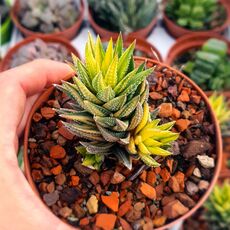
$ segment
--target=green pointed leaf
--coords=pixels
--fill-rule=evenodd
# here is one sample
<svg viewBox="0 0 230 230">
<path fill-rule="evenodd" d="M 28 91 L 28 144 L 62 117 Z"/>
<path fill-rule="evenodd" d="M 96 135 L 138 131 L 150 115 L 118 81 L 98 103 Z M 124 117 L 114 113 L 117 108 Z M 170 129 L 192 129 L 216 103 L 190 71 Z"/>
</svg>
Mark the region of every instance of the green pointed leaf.
<svg viewBox="0 0 230 230">
<path fill-rule="evenodd" d="M 88 111 L 92 114 L 98 116 L 105 117 L 109 115 L 110 113 L 110 111 L 104 108 L 89 101 L 84 100 L 84 106 L 87 111 Z"/>
<path fill-rule="evenodd" d="M 114 144 L 113 143 L 101 142 L 86 142 L 80 141 L 79 143 L 85 147 L 88 153 L 93 154 L 100 153 L 98 154 L 108 153 L 110 151 Z"/>
<path fill-rule="evenodd" d="M 73 78 L 74 82 L 83 96 L 84 99 L 100 105 L 101 104 L 103 104 L 103 102 L 98 99 L 93 93 L 89 91 L 87 87 L 81 82 L 79 78 L 75 77 Z"/>
<path fill-rule="evenodd" d="M 132 168 L 132 162 L 130 156 L 127 151 L 126 152 L 123 148 L 117 147 L 114 150 L 114 154 L 122 164 L 128 168 L 130 171 Z"/>
<path fill-rule="evenodd" d="M 123 45 L 122 34 L 120 33 L 117 40 L 114 50 L 114 56 L 117 55 L 119 59 L 121 57 L 123 50 Z"/>
<path fill-rule="evenodd" d="M 120 81 L 125 76 L 128 69 L 131 57 L 132 57 L 135 46 L 135 42 L 133 42 L 125 51 L 120 58 L 118 64 L 118 81 Z"/>
<path fill-rule="evenodd" d="M 149 155 L 145 154 L 141 154 L 140 156 L 142 161 L 147 165 L 151 167 L 159 167 L 160 165 L 158 162 Z"/>
<path fill-rule="evenodd" d="M 149 150 L 151 154 L 159 156 L 163 156 L 163 157 L 167 156 L 172 155 L 172 153 L 166 150 L 159 147 L 154 147 L 156 146 L 152 147 L 154 146 L 149 146 L 148 149 Z"/>
<path fill-rule="evenodd" d="M 116 55 L 113 60 L 109 67 L 104 79 L 105 83 L 113 88 L 116 86 L 117 82 L 117 70 L 118 60 L 118 56 Z"/>
<path fill-rule="evenodd" d="M 143 116 L 143 109 L 141 104 L 140 103 L 139 101 L 137 104 L 137 106 L 135 112 L 132 118 L 129 126 L 127 130 L 130 131 L 135 129 L 141 121 Z"/>
<path fill-rule="evenodd" d="M 115 98 L 109 101 L 103 105 L 103 107 L 113 112 L 117 111 L 125 105 L 127 99 L 126 95 L 122 95 L 122 96 L 115 97 Z"/>
<path fill-rule="evenodd" d="M 104 59 L 102 63 L 102 69 L 101 67 L 102 71 L 104 77 L 105 76 L 109 67 L 111 62 L 112 62 L 113 58 L 113 42 L 112 38 L 111 38 L 108 44 L 107 49 L 105 54 Z"/>
<path fill-rule="evenodd" d="M 110 86 L 106 87 L 106 88 L 102 90 L 97 93 L 97 96 L 101 101 L 106 102 L 110 101 L 110 100 L 114 99 L 115 95 L 115 93 L 111 87 L 112 86 Z"/>
<path fill-rule="evenodd" d="M 90 32 L 88 32 L 88 38 L 87 42 L 89 45 L 93 55 L 95 58 L 95 51 L 94 53 L 95 49 L 95 43 L 93 38 Z"/>
<path fill-rule="evenodd" d="M 163 130 L 167 130 L 168 131 L 169 130 L 174 126 L 175 122 L 176 121 L 171 121 L 173 122 L 169 122 L 161 125 L 157 127 L 158 129 Z"/>
<path fill-rule="evenodd" d="M 121 118 L 129 116 L 134 110 L 135 110 L 140 98 L 140 96 L 137 96 L 135 97 L 130 101 L 124 105 L 121 109 L 114 114 L 114 117 Z"/>
<path fill-rule="evenodd" d="M 104 58 L 105 53 L 101 42 L 100 36 L 98 34 L 95 47 L 95 59 L 97 62 L 100 68 L 102 66 L 102 62 Z"/>
<path fill-rule="evenodd" d="M 89 74 L 91 80 L 95 77 L 99 70 L 99 66 L 96 61 L 93 55 L 94 52 L 93 51 L 88 41 L 85 48 L 85 58 L 86 68 Z"/>
<path fill-rule="evenodd" d="M 92 85 L 95 91 L 98 92 L 106 88 L 106 85 L 103 78 L 102 72 L 99 72 L 94 78 L 92 81 Z"/>
<path fill-rule="evenodd" d="M 135 68 L 135 64 L 133 54 L 131 58 L 129 65 L 127 73 L 128 71 L 128 73 L 134 70 Z"/>
<path fill-rule="evenodd" d="M 126 137 L 122 138 L 119 139 L 118 143 L 121 145 L 128 145 L 130 141 L 130 133 L 128 133 L 128 135 Z"/>
<path fill-rule="evenodd" d="M 147 83 L 144 91 L 141 95 L 140 98 L 140 103 L 142 104 L 146 101 L 148 100 L 149 96 L 149 87 Z"/>
<path fill-rule="evenodd" d="M 111 128 L 115 126 L 116 124 L 116 118 L 112 117 L 104 117 L 94 116 L 94 119 L 96 123 L 103 127 L 107 128 Z"/>
<path fill-rule="evenodd" d="M 119 119 L 116 119 L 116 124 L 113 128 L 114 131 L 126 131 L 128 127 L 129 123 L 128 121 L 123 121 Z"/>
</svg>

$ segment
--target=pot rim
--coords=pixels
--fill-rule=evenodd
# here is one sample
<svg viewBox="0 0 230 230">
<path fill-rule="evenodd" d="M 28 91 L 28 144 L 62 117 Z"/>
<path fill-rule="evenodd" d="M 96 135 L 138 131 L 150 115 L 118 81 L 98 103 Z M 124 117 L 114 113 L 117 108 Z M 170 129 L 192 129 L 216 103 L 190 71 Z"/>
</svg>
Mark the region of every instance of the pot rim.
<svg viewBox="0 0 230 230">
<path fill-rule="evenodd" d="M 50 35 L 63 37 L 63 36 L 69 39 L 67 40 L 71 40 L 73 37 L 69 35 L 70 36 L 66 35 L 66 37 L 65 34 L 71 34 L 73 33 L 71 32 L 76 30 L 76 34 L 81 25 L 84 17 L 84 13 L 85 7 L 84 0 L 80 0 L 81 2 L 80 14 L 72 26 L 63 30 L 58 32 L 54 32 L 46 34 L 47 33 L 38 32 L 31 30 L 22 25 L 18 17 L 17 11 L 20 6 L 20 4 L 19 0 L 15 0 L 15 2 L 12 8 L 11 7 L 10 15 L 14 24 L 19 30 L 23 35 L 28 36 L 39 35 L 37 36 L 46 35 Z"/>
<path fill-rule="evenodd" d="M 176 35 L 172 33 L 173 36 L 176 37 L 180 37 L 183 35 L 181 34 L 194 34 L 198 36 L 199 33 L 206 33 L 208 34 L 213 32 L 216 33 L 220 33 L 225 30 L 228 26 L 230 21 L 230 11 L 227 5 L 224 1 L 225 0 L 219 0 L 219 3 L 225 8 L 226 14 L 226 18 L 223 24 L 219 26 L 213 28 L 209 30 L 204 30 L 194 31 L 178 25 L 172 20 L 168 17 L 165 11 L 165 7 L 167 3 L 167 0 L 166 0 L 164 4 L 163 13 L 163 20 L 168 23 L 167 24 L 172 26 L 175 30 L 179 31 L 181 31 L 177 33 L 181 35 L 177 36 Z M 169 29 L 170 33 L 172 32 Z M 168 30 L 168 26 L 166 26 L 167 28 Z"/>
<path fill-rule="evenodd" d="M 136 44 L 135 48 L 149 55 L 150 55 L 154 56 L 157 61 L 162 62 L 163 62 L 162 56 L 161 55 L 158 49 L 144 38 L 137 37 L 131 36 L 133 35 L 128 35 L 126 36 L 122 35 L 123 39 L 123 42 L 125 46 L 127 46 L 131 44 L 134 40 L 136 40 Z M 113 37 L 108 36 L 101 38 L 102 42 L 108 42 L 111 37 L 114 40 L 112 41 L 116 41 L 118 37 L 118 35 L 114 36 L 111 36 Z M 154 54 L 152 51 L 152 50 L 155 52 Z"/>
<path fill-rule="evenodd" d="M 35 35 L 26 38 L 17 43 L 17 44 L 10 49 L 9 50 L 5 56 L 0 64 L 0 72 L 9 69 L 9 63 L 12 59 L 13 55 L 22 47 L 32 42 L 37 39 L 41 39 L 42 40 L 46 43 L 58 43 L 64 46 L 70 54 L 73 53 L 80 58 L 80 55 L 76 48 L 72 46 L 72 45 L 67 39 L 58 37 L 51 35 Z"/>
<path fill-rule="evenodd" d="M 154 65 L 159 65 L 167 68 L 175 72 L 188 82 L 199 94 L 205 102 L 207 107 L 210 112 L 212 122 L 215 127 L 215 131 L 216 137 L 215 135 L 216 147 L 216 165 L 213 177 L 210 183 L 209 187 L 205 193 L 196 204 L 193 208 L 189 210 L 186 214 L 163 226 L 155 229 L 158 230 L 164 230 L 170 228 L 176 224 L 192 215 L 196 210 L 202 206 L 202 205 L 207 199 L 217 181 L 220 172 L 222 160 L 222 141 L 220 129 L 217 119 L 212 109 L 207 97 L 203 91 L 193 81 L 183 74 L 178 71 L 167 65 L 151 59 L 140 57 L 135 57 L 135 61 L 142 61 L 147 63 L 151 63 Z M 52 86 L 41 95 L 33 105 L 28 117 L 25 129 L 24 140 L 24 151 L 23 151 L 25 171 L 25 175 L 32 189 L 39 197 L 46 208 L 49 209 L 43 202 L 41 198 L 34 182 L 31 175 L 30 165 L 28 155 L 28 143 L 29 133 L 33 115 L 35 112 L 49 96 L 53 92 L 54 87 Z M 70 74 L 64 79 L 68 79 L 74 75 Z"/>
<path fill-rule="evenodd" d="M 88 19 L 90 24 L 96 33 L 98 33 L 102 38 L 107 37 L 111 37 L 115 36 L 115 37 L 119 35 L 119 32 L 111 31 L 106 29 L 102 27 L 98 24 L 96 22 L 93 17 L 92 12 L 92 10 L 89 5 L 88 8 Z M 156 12 L 156 14 L 151 21 L 146 27 L 142 28 L 139 29 L 128 34 L 129 37 L 130 36 L 139 37 L 143 38 L 147 37 L 149 33 L 153 30 L 154 27 L 157 23 L 158 14 Z M 128 35 L 123 34 L 121 35 L 126 36 Z"/>
</svg>

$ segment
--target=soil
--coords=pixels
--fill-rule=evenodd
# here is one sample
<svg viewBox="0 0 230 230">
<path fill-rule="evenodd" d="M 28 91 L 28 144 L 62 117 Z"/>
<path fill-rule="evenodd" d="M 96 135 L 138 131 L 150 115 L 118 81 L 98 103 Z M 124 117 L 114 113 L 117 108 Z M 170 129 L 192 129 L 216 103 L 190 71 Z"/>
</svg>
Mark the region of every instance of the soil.
<svg viewBox="0 0 230 230">
<path fill-rule="evenodd" d="M 187 82 L 170 70 L 157 65 L 155 72 L 149 77 L 150 93 L 149 102 L 152 110 L 161 105 L 159 116 L 163 123 L 173 120 L 177 121 L 173 131 L 182 133 L 172 148 L 173 155 L 168 157 L 159 159 L 161 166 L 157 168 L 151 168 L 147 167 L 137 160 L 133 160 L 133 169 L 130 171 L 116 161 L 115 157 L 111 155 L 103 163 L 101 171 L 95 171 L 81 165 L 81 158 L 76 152 L 75 148 L 78 144 L 78 138 L 69 133 L 62 125 L 61 120 L 52 108 L 69 107 L 70 100 L 66 95 L 54 90 L 50 97 L 34 115 L 30 130 L 29 145 L 29 158 L 32 176 L 41 198 L 54 214 L 64 221 L 74 226 L 83 229 L 103 229 L 107 230 L 121 227 L 125 229 L 151 229 L 165 225 L 183 215 L 193 208 L 208 188 L 214 173 L 216 159 L 215 150 L 215 134 L 209 111 L 201 97 Z"/>
</svg>

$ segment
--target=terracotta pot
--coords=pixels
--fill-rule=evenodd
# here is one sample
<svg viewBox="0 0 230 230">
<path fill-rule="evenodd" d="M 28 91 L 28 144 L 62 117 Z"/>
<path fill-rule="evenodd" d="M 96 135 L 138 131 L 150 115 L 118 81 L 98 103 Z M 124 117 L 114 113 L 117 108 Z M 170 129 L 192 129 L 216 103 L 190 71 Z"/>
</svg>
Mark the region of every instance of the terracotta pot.
<svg viewBox="0 0 230 230">
<path fill-rule="evenodd" d="M 84 8 L 85 10 L 84 2 L 85 1 L 81 0 L 81 5 L 80 14 L 77 20 L 71 27 L 59 32 L 56 32 L 48 34 L 48 35 L 52 35 L 66 38 L 66 39 L 71 40 L 75 37 L 77 32 L 78 32 L 83 20 L 84 16 Z M 23 35 L 27 37 L 29 36 L 40 35 L 44 35 L 44 33 L 40 32 L 36 32 L 28 29 L 22 25 L 20 21 L 18 15 L 19 10 L 20 12 L 20 5 L 19 0 L 16 0 L 14 5 L 11 11 L 11 17 L 15 25 Z"/>
<path fill-rule="evenodd" d="M 53 42 L 55 43 L 59 43 L 64 46 L 68 50 L 69 54 L 73 53 L 80 58 L 80 56 L 77 50 L 72 46 L 68 40 L 50 35 L 37 35 L 35 36 L 29 37 L 16 44 L 15 46 L 10 49 L 0 64 L 0 72 L 3 71 L 4 71 L 10 68 L 10 64 L 13 56 L 21 47 L 26 45 L 32 42 L 37 39 L 40 39 L 47 43 Z"/>
<path fill-rule="evenodd" d="M 178 71 L 173 69 L 166 65 L 150 59 L 138 57 L 135 57 L 135 61 L 137 65 L 146 61 L 148 66 L 159 65 L 166 67 L 175 72 L 192 85 L 192 86 L 201 96 L 205 102 L 209 111 L 210 111 L 212 122 L 215 126 L 216 140 L 215 139 L 216 145 L 216 151 L 217 159 L 216 166 L 213 178 L 208 189 L 201 199 L 197 203 L 192 209 L 183 216 L 168 224 L 156 229 L 159 230 L 167 229 L 192 215 L 198 208 L 202 206 L 202 205 L 208 197 L 213 187 L 217 181 L 220 172 L 222 159 L 222 145 L 220 129 L 216 118 L 212 110 L 207 97 L 203 91 L 192 81 L 187 77 Z M 53 91 L 55 87 L 51 87 L 42 94 L 35 103 L 32 108 L 28 117 L 28 118 L 25 130 L 24 141 L 24 153 L 25 175 L 28 180 L 30 185 L 36 194 L 39 196 L 39 193 L 34 182 L 32 178 L 31 173 L 30 165 L 28 155 L 28 141 L 30 130 L 33 115 L 37 110 L 49 97 Z M 66 80 L 71 78 L 73 76 L 66 76 Z"/>
<path fill-rule="evenodd" d="M 142 38 L 139 38 L 133 37 L 129 35 L 130 36 L 124 36 L 123 39 L 124 47 L 126 48 L 135 40 L 136 40 L 136 44 L 135 49 L 136 50 L 140 51 L 146 54 L 147 57 L 152 59 L 155 60 L 162 62 L 162 57 L 160 53 L 157 48 L 146 40 Z M 103 39 L 102 37 L 102 42 L 108 42 L 110 38 L 111 37 L 104 37 Z M 112 38 L 115 42 L 117 40 L 118 36 L 112 36 Z"/>
<path fill-rule="evenodd" d="M 225 0 L 219 0 L 220 4 L 222 4 L 224 7 L 226 11 L 227 15 L 225 22 L 220 26 L 214 28 L 210 30 L 205 30 L 195 31 L 187 29 L 178 25 L 167 16 L 165 11 L 165 7 L 164 6 L 163 15 L 163 20 L 166 27 L 168 31 L 173 37 L 177 38 L 187 34 L 193 34 L 197 36 L 198 37 L 200 32 L 208 33 L 223 33 L 227 28 L 229 24 L 230 20 L 230 14 L 229 3 L 225 2 Z M 167 1 L 165 1 L 165 4 L 167 4 Z"/>
<path fill-rule="evenodd" d="M 90 24 L 97 34 L 99 34 L 102 38 L 105 37 L 117 37 L 119 34 L 119 32 L 116 32 L 110 31 L 102 27 L 98 24 L 96 22 L 93 17 L 92 11 L 89 7 L 88 10 L 88 19 L 90 23 Z M 150 23 L 149 25 L 144 28 L 140 29 L 129 34 L 130 36 L 135 37 L 145 38 L 146 37 L 150 34 L 154 26 L 156 25 L 157 21 L 157 17 L 154 17 Z"/>
</svg>

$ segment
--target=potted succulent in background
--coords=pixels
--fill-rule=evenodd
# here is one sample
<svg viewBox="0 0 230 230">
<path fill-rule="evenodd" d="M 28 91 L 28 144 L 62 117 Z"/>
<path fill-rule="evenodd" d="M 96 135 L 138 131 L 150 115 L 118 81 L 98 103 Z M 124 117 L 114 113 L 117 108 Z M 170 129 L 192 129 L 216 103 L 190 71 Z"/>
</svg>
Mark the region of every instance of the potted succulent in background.
<svg viewBox="0 0 230 230">
<path fill-rule="evenodd" d="M 121 36 L 117 40 L 115 47 L 111 38 L 105 52 L 99 37 L 95 43 L 90 35 L 85 52 L 85 65 L 74 55 L 72 67 L 76 72 L 77 76 L 67 76 L 66 80 L 43 93 L 34 105 L 30 113 L 25 132 L 24 147 L 24 159 L 26 176 L 31 186 L 53 213 L 69 224 L 82 229 L 102 228 L 107 230 L 121 227 L 125 229 L 154 229 L 165 229 L 173 225 L 176 221 L 185 219 L 201 206 L 209 194 L 217 179 L 221 164 L 221 140 L 219 126 L 205 94 L 190 80 L 178 71 L 151 59 L 137 57 L 133 58 L 134 42 L 124 51 Z"/>
<path fill-rule="evenodd" d="M 221 129 L 223 141 L 223 148 L 224 152 L 223 159 L 222 168 L 220 176 L 222 178 L 230 178 L 230 103 L 230 97 L 226 97 L 225 99 L 224 94 L 216 95 L 218 94 L 214 93 L 209 98 L 210 103 L 216 115 L 217 119 L 219 122 Z"/>
<path fill-rule="evenodd" d="M 39 58 L 44 58 L 63 62 L 67 61 L 71 61 L 69 57 L 72 53 L 80 57 L 78 51 L 72 46 L 68 40 L 53 36 L 49 35 L 44 36 L 33 36 L 25 39 L 20 42 L 10 49 L 0 64 L 0 71 L 4 71 L 11 68 L 15 67 Z"/>
<path fill-rule="evenodd" d="M 230 61 L 229 57 L 230 51 L 230 42 L 220 36 L 216 35 L 212 35 L 200 34 L 198 38 L 196 35 L 187 35 L 178 39 L 175 44 L 170 50 L 166 62 L 168 64 L 176 67 L 180 69 L 199 85 L 202 89 L 207 91 L 220 90 L 229 90 L 230 86 L 229 75 L 230 77 Z"/>
<path fill-rule="evenodd" d="M 223 1 L 213 0 L 199 0 L 195 1 L 191 0 L 186 1 L 180 0 L 166 0 L 165 3 L 163 19 L 166 27 L 172 36 L 176 38 L 189 33 L 205 32 L 209 32 L 222 33 L 226 29 L 227 29 L 230 16 L 228 7 L 227 6 L 228 4 Z"/>
<path fill-rule="evenodd" d="M 57 36 L 64 37 L 70 40 L 75 37 L 76 33 L 78 32 L 83 20 L 84 10 L 84 4 L 82 0 L 71 0 L 63 1 L 59 0 L 55 1 L 37 0 L 29 0 L 31 1 L 23 0 L 16 0 L 11 12 L 11 16 L 14 23 L 19 30 L 26 36 L 46 34 L 51 34 Z"/>
<path fill-rule="evenodd" d="M 144 57 L 154 59 L 159 61 L 162 62 L 162 58 L 160 53 L 157 48 L 150 43 L 146 40 L 142 38 L 135 38 L 131 36 L 125 36 L 123 40 L 124 46 L 126 48 L 135 40 L 136 43 L 134 52 L 134 56 Z M 110 39 L 110 37 L 106 38 L 102 38 L 103 45 L 104 43 L 106 46 Z M 115 42 L 116 41 L 118 37 L 117 36 L 113 36 L 112 38 Z"/>
<path fill-rule="evenodd" d="M 221 229 L 225 230 L 229 229 L 230 221 L 230 185 L 229 180 L 227 180 L 221 185 L 215 185 L 214 189 L 206 203 L 205 202 L 204 207 L 199 210 L 190 218 L 186 220 L 183 226 L 183 228 L 189 230 L 193 230 L 194 228 L 198 229 L 207 230 L 217 230 Z"/>
<path fill-rule="evenodd" d="M 146 1 L 138 0 L 126 0 L 118 1 L 114 0 L 110 1 L 103 0 L 99 1 L 93 0 L 89 0 L 89 12 L 88 10 L 89 21 L 94 30 L 102 37 L 109 37 L 118 36 L 120 31 L 125 35 L 129 34 L 134 37 L 147 37 L 150 32 L 151 32 L 157 21 L 156 17 L 158 12 L 158 4 L 156 0 L 144 0 Z"/>
<path fill-rule="evenodd" d="M 0 1 L 0 45 L 2 45 L 7 42 L 10 38 L 11 34 L 12 26 L 11 20 L 9 14 L 9 9 L 10 11 L 9 5 L 10 5 L 8 0 L 7 1 L 1 0 Z"/>
</svg>

